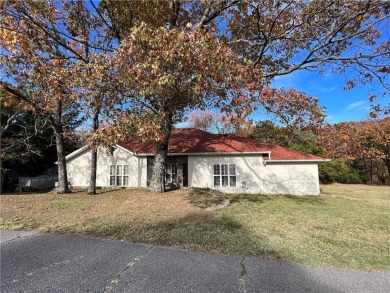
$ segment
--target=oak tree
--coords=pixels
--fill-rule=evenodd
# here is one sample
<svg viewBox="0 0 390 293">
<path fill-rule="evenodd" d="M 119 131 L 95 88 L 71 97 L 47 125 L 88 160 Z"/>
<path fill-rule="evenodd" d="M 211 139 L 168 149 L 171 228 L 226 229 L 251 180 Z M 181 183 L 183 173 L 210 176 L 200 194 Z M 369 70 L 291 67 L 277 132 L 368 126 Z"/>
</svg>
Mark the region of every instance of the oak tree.
<svg viewBox="0 0 390 293">
<path fill-rule="evenodd" d="M 0 11 L 3 21 L 1 27 L 1 45 L 3 49 L 1 57 L 1 66 L 5 73 L 5 77 L 2 82 L 2 89 L 9 93 L 8 100 L 17 99 L 23 109 L 32 110 L 37 115 L 50 120 L 57 136 L 59 179 L 58 193 L 68 192 L 65 156 L 62 145 L 63 130 L 62 121 L 64 103 L 68 105 L 74 103 L 73 108 L 77 105 L 84 110 L 83 116 L 92 119 L 92 133 L 99 128 L 99 122 L 102 106 L 102 94 L 105 90 L 102 84 L 91 92 L 92 85 L 99 82 L 98 69 L 88 66 L 92 57 L 101 52 L 105 52 L 111 49 L 112 45 L 107 28 L 94 3 L 88 3 L 80 0 L 47 2 L 43 1 L 19 1 L 9 0 L 1 2 Z M 89 193 L 96 194 L 96 170 L 97 152 L 96 148 L 92 148 L 92 160 Z M 80 76 L 84 77 L 80 83 Z"/>
<path fill-rule="evenodd" d="M 84 51 L 81 45 L 82 41 L 70 33 L 72 26 L 72 10 L 69 3 L 63 1 L 54 3 L 39 1 L 16 1 L 10 0 L 0 2 L 0 16 L 2 20 L 0 34 L 0 44 L 2 51 L 0 58 L 1 68 L 4 74 L 1 83 L 2 90 L 7 94 L 2 98 L 5 105 L 10 105 L 16 102 L 21 109 L 30 111 L 49 121 L 55 135 L 58 160 L 58 174 L 59 178 L 57 190 L 58 193 L 66 193 L 70 192 L 68 185 L 64 145 L 64 128 L 63 117 L 65 108 L 74 103 L 77 93 L 72 84 L 74 60 L 84 59 Z"/>
<path fill-rule="evenodd" d="M 135 109 L 139 108 L 142 113 L 155 114 L 157 118 L 151 120 L 161 130 L 155 160 L 152 189 L 156 191 L 163 190 L 163 167 L 172 125 L 188 110 L 210 106 L 244 117 L 259 106 L 277 115 L 283 114 L 283 110 L 295 105 L 295 109 L 280 118 L 287 123 L 304 123 L 298 117 L 303 111 L 312 112 L 314 117 L 321 117 L 321 111 L 303 95 L 294 91 L 276 90 L 267 87 L 274 78 L 300 70 L 328 71 L 355 75 L 346 80 L 346 88 L 353 88 L 358 82 L 365 83 L 376 81 L 387 89 L 389 44 L 387 40 L 381 37 L 381 31 L 385 30 L 389 16 L 387 4 L 382 1 L 359 1 L 345 2 L 325 0 L 309 1 L 216 1 L 200 1 L 190 2 L 174 0 L 170 1 L 143 2 L 134 9 L 134 1 L 118 3 L 104 2 L 108 10 L 107 14 L 115 15 L 111 18 L 115 34 L 121 43 L 119 54 L 126 82 L 136 98 Z M 150 16 L 144 9 L 159 15 L 154 22 L 147 23 Z M 134 21 L 143 18 L 144 22 L 129 26 Z M 214 44 L 207 50 L 203 50 L 207 44 Z M 234 64 L 242 64 L 239 71 Z M 205 85 L 200 77 L 210 82 Z M 247 99 L 246 90 L 250 93 L 251 98 Z M 184 64 L 187 68 L 187 73 L 182 69 Z M 245 75 L 245 83 L 239 80 Z M 197 60 L 192 54 L 197 51 Z M 223 73 L 219 78 L 215 72 Z M 232 90 L 228 95 L 223 92 Z M 222 60 L 218 57 L 225 55 Z"/>
</svg>

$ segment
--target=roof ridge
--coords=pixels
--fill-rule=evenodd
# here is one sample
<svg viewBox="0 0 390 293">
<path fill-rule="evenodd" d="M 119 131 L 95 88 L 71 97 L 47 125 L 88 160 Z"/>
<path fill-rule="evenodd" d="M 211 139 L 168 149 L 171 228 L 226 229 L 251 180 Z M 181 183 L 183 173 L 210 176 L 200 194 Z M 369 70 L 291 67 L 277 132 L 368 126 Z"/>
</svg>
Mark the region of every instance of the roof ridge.
<svg viewBox="0 0 390 293">
<path fill-rule="evenodd" d="M 196 154 L 207 154 L 211 155 L 214 153 L 223 154 L 241 154 L 270 152 L 272 160 L 324 160 L 322 157 L 296 150 L 283 146 L 278 145 L 248 137 L 239 136 L 235 134 L 215 134 L 199 129 L 186 127 L 184 128 L 174 128 L 171 134 L 168 149 L 168 154 L 181 154 L 185 155 Z M 155 153 L 156 143 L 146 143 L 136 139 L 124 141 L 118 144 L 136 154 L 151 155 Z"/>
</svg>

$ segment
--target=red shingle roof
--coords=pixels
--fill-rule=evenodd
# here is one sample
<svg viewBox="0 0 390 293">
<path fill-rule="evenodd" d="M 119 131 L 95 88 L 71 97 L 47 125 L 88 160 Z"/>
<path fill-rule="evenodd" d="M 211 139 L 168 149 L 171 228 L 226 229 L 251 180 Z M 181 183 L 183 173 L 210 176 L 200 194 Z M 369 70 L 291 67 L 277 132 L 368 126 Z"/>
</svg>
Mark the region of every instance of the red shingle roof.
<svg viewBox="0 0 390 293">
<path fill-rule="evenodd" d="M 264 153 L 271 152 L 271 160 L 312 160 L 320 161 L 325 160 L 318 156 L 303 153 L 279 146 L 263 142 L 248 138 L 235 136 L 236 135 L 213 134 L 201 130 L 190 128 L 185 128 L 181 129 L 174 129 L 171 134 L 168 151 L 171 154 L 188 154 L 211 153 Z M 130 140 L 119 143 L 120 146 L 136 154 L 154 154 L 156 148 L 156 144 L 150 143 L 145 144 L 138 140 Z"/>
</svg>

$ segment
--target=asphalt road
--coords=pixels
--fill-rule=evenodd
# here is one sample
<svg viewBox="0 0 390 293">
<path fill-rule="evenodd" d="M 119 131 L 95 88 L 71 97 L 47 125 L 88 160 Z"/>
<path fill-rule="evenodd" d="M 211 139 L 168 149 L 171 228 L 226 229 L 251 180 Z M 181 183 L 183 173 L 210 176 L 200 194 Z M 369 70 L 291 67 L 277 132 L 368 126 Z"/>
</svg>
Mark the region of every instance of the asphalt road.
<svg viewBox="0 0 390 293">
<path fill-rule="evenodd" d="M 288 263 L 283 263 L 256 258 L 243 258 L 218 254 L 203 253 L 173 248 L 136 244 L 124 241 L 117 241 L 85 237 L 51 234 L 42 234 L 34 232 L 1 231 L 1 272 L 1 292 L 154 292 L 214 292 L 351 292 L 389 292 L 390 284 L 390 273 L 334 269 L 323 269 Z"/>
</svg>

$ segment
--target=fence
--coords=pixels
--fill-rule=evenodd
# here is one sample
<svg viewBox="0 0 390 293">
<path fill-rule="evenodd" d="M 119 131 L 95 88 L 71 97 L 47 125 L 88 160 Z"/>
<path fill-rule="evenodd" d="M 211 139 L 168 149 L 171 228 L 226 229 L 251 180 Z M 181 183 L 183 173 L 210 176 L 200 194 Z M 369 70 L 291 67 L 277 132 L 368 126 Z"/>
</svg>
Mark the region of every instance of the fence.
<svg viewBox="0 0 390 293">
<path fill-rule="evenodd" d="M 51 189 L 55 187 L 55 184 L 58 180 L 58 176 L 52 175 L 40 175 L 42 176 L 32 177 L 21 177 L 19 178 L 18 189 L 20 191 L 29 191 L 44 190 Z"/>
</svg>

